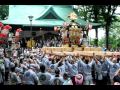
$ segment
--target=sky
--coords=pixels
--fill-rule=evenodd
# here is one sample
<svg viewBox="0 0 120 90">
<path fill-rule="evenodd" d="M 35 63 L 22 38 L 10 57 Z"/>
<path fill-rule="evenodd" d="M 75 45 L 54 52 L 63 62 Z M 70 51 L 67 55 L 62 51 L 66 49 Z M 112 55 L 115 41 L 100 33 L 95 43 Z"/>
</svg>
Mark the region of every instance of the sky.
<svg viewBox="0 0 120 90">
<path fill-rule="evenodd" d="M 98 28 L 98 39 L 102 39 L 100 38 L 105 37 L 105 30 L 102 28 Z M 93 29 L 89 31 L 89 36 L 91 39 L 95 39 L 95 29 Z"/>
</svg>

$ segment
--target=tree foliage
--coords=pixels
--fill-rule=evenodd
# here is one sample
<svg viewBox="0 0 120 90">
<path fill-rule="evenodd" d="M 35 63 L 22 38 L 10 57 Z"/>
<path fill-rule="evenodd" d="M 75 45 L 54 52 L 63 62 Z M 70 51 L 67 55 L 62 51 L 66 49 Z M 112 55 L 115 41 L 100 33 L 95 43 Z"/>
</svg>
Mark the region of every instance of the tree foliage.
<svg viewBox="0 0 120 90">
<path fill-rule="evenodd" d="M 111 48 L 115 49 L 120 47 L 120 21 L 119 23 L 120 17 L 116 18 L 118 19 L 118 21 L 112 22 L 110 29 L 110 33 L 108 34 L 110 34 L 109 39 L 109 43 L 111 47 Z M 99 45 L 102 46 L 105 44 L 105 38 L 101 38 L 103 39 L 99 40 Z"/>
<path fill-rule="evenodd" d="M 7 19 L 7 18 L 9 14 L 9 5 L 0 5 L 0 20 L 3 20 Z"/>
<path fill-rule="evenodd" d="M 99 22 L 103 23 L 104 26 L 106 31 L 106 41 L 105 39 L 106 43 L 106 47 L 107 49 L 110 43 L 109 40 L 110 42 L 109 35 L 110 28 L 113 22 L 118 20 L 115 15 L 115 12 L 118 6 L 119 5 L 88 5 L 90 6 L 86 5 L 81 5 L 81 7 L 80 5 L 78 9 L 77 7 L 78 11 L 77 9 L 78 13 L 77 11 L 78 15 L 79 15 L 83 18 L 81 19 L 87 20 L 91 22 L 94 22 L 99 23 Z M 96 37 L 97 35 L 97 29 L 96 31 Z"/>
<path fill-rule="evenodd" d="M 110 43 L 109 40 L 110 42 L 109 34 L 110 28 L 113 22 L 113 21 L 117 21 L 117 19 L 115 15 L 114 15 L 116 10 L 118 6 L 119 5 L 103 5 L 101 8 L 101 14 L 103 17 L 103 19 L 105 23 L 106 37 L 106 48 L 108 48 Z"/>
</svg>

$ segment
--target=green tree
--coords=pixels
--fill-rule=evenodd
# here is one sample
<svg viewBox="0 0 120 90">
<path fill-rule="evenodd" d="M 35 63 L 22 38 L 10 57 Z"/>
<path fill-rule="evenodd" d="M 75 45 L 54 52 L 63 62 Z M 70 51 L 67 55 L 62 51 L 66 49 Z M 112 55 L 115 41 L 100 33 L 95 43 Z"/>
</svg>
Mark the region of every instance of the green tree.
<svg viewBox="0 0 120 90">
<path fill-rule="evenodd" d="M 112 22 L 110 29 L 109 35 L 110 33 L 109 38 L 109 43 L 111 48 L 116 49 L 119 47 L 120 47 L 120 21 L 119 23 L 120 17 L 117 17 L 118 21 Z M 101 47 L 104 43 L 105 45 L 105 38 L 101 38 L 103 39 L 99 40 L 99 44 Z"/>
<path fill-rule="evenodd" d="M 104 45 L 105 47 L 105 38 L 101 38 L 98 42 L 99 46 L 103 47 Z"/>
<path fill-rule="evenodd" d="M 9 5 L 0 5 L 0 20 L 3 20 L 7 19 L 7 18 L 9 14 Z"/>
<path fill-rule="evenodd" d="M 120 21 L 119 23 L 120 17 L 116 18 L 119 20 L 117 21 L 112 23 L 111 27 L 110 28 L 110 35 L 113 39 L 113 44 L 115 48 L 120 47 Z M 111 40 L 110 39 L 110 41 L 111 41 Z"/>
<path fill-rule="evenodd" d="M 90 22 L 99 23 L 102 21 L 103 23 L 103 18 L 100 13 L 100 10 L 101 6 L 99 5 L 81 5 L 80 7 L 76 9 L 77 14 L 83 19 L 86 21 Z M 96 32 L 96 38 L 95 43 L 97 47 L 98 45 L 98 29 L 97 28 L 99 27 L 94 27 L 94 28 Z"/>
<path fill-rule="evenodd" d="M 109 34 L 110 28 L 113 22 L 118 20 L 115 15 L 114 15 L 116 10 L 118 6 L 119 5 L 101 5 L 101 9 L 99 10 L 101 10 L 101 14 L 103 17 L 103 19 L 105 23 L 106 37 L 106 48 L 109 49 L 109 43 L 110 45 L 109 41 L 111 41 L 109 38 Z"/>
<path fill-rule="evenodd" d="M 102 20 L 102 16 L 100 14 L 100 10 L 101 6 L 99 5 L 92 5 L 92 8 L 91 6 L 92 9 L 91 10 L 92 14 L 91 12 L 92 18 L 94 23 L 100 23 Z M 97 47 L 98 45 L 98 27 L 93 27 L 95 28 L 96 36 L 95 34 L 96 38 L 95 41 L 94 41 Z"/>
<path fill-rule="evenodd" d="M 91 5 L 87 6 L 89 5 L 85 6 L 86 5 L 82 6 L 82 4 L 78 9 L 79 13 L 82 13 L 77 15 L 80 15 L 85 18 L 82 19 L 87 20 L 98 23 L 98 22 L 102 22 L 105 27 L 106 33 L 106 48 L 108 48 L 109 44 L 109 35 L 110 27 L 112 23 L 113 22 L 118 20 L 115 15 L 115 12 L 118 6 L 119 5 Z M 98 32 L 96 28 L 96 37 L 98 40 Z M 86 17 L 87 16 L 89 17 Z"/>
</svg>

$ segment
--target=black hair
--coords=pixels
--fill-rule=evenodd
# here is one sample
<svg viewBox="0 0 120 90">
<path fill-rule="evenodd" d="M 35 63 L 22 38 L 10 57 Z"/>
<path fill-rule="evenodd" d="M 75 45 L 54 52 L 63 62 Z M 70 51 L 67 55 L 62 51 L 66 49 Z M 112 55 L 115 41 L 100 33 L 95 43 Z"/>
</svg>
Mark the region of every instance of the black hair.
<svg viewBox="0 0 120 90">
<path fill-rule="evenodd" d="M 59 77 L 60 71 L 58 68 L 56 69 L 55 70 L 55 77 Z"/>
<path fill-rule="evenodd" d="M 85 56 L 84 56 L 80 59 L 84 60 L 85 58 Z"/>
<path fill-rule="evenodd" d="M 23 60 L 25 59 L 20 59 L 20 63 L 23 63 Z"/>
<path fill-rule="evenodd" d="M 43 74 L 45 71 L 45 65 L 41 64 L 40 66 L 40 70 Z"/>
<path fill-rule="evenodd" d="M 59 57 L 57 60 L 56 58 L 56 62 L 60 61 Z"/>
<path fill-rule="evenodd" d="M 20 65 L 16 62 L 14 63 L 16 68 L 18 66 Z"/>
<path fill-rule="evenodd" d="M 62 66 L 63 64 L 64 63 L 60 62 L 58 63 L 58 67 Z"/>
<path fill-rule="evenodd" d="M 33 59 L 33 56 L 30 56 L 30 59 Z"/>
<path fill-rule="evenodd" d="M 29 58 L 28 54 L 26 57 L 27 58 Z"/>
<path fill-rule="evenodd" d="M 85 63 L 88 64 L 89 62 L 89 60 L 85 59 Z"/>
<path fill-rule="evenodd" d="M 0 55 L 0 59 L 3 59 L 2 55 L 1 57 Z"/>
<path fill-rule="evenodd" d="M 68 77 L 69 77 L 67 73 L 64 73 L 63 76 L 64 79 L 68 79 Z"/>
<path fill-rule="evenodd" d="M 83 38 L 86 38 L 86 34 L 83 34 Z"/>
<path fill-rule="evenodd" d="M 120 59 L 120 58 L 117 58 L 117 63 L 119 63 Z"/>
<path fill-rule="evenodd" d="M 11 72 L 15 72 L 15 67 L 12 67 L 11 70 Z"/>
<path fill-rule="evenodd" d="M 53 65 L 55 62 L 55 60 L 52 59 L 51 62 Z"/>
</svg>

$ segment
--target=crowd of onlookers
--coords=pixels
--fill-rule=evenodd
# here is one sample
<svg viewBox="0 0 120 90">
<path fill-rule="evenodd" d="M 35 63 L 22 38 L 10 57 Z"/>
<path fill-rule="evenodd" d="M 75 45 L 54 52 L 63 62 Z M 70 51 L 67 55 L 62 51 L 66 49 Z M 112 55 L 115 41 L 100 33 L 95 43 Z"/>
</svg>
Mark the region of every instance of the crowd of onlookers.
<svg viewBox="0 0 120 90">
<path fill-rule="evenodd" d="M 40 48 L 44 46 L 51 47 L 60 47 L 62 44 L 62 42 L 56 39 L 49 39 L 45 40 L 41 40 L 36 42 L 36 47 L 40 47 Z"/>
<path fill-rule="evenodd" d="M 56 38 L 49 38 L 45 39 L 33 39 L 35 42 L 35 47 L 41 48 L 45 46 L 50 47 L 58 47 L 62 46 L 62 41 L 60 39 Z M 21 47 L 23 47 L 27 48 L 27 41 L 29 41 L 29 38 L 28 40 L 23 38 L 19 41 Z"/>
<path fill-rule="evenodd" d="M 23 49 L 25 50 L 17 49 L 12 50 L 11 54 L 10 54 L 1 47 L 0 50 L 0 84 L 3 85 L 7 84 L 10 85 L 120 85 L 120 56 L 97 56 L 94 54 L 91 56 L 78 55 L 74 56 L 70 55 L 63 55 L 48 54 L 42 51 L 41 48 Z"/>
</svg>

